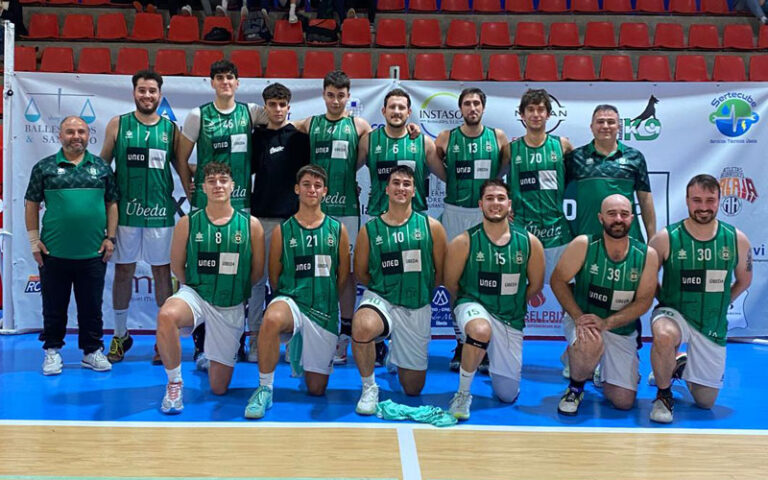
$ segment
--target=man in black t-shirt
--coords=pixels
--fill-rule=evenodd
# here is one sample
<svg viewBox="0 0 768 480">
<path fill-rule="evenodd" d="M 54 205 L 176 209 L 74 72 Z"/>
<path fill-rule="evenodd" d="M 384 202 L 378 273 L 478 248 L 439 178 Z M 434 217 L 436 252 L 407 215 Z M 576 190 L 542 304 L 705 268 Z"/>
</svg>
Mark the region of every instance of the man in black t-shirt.
<svg viewBox="0 0 768 480">
<path fill-rule="evenodd" d="M 262 93 L 269 122 L 265 127 L 259 126 L 254 130 L 252 145 L 253 150 L 251 170 L 255 175 L 251 198 L 251 215 L 255 216 L 261 221 L 265 234 L 266 253 L 268 257 L 272 231 L 275 227 L 298 211 L 298 198 L 294 190 L 298 170 L 303 166 L 309 164 L 309 137 L 287 122 L 291 96 L 290 89 L 279 83 L 274 83 L 265 88 Z M 257 337 L 263 314 L 267 278 L 265 265 L 265 276 L 253 287 L 249 301 L 248 326 L 251 333 L 249 344 L 248 362 L 257 362 Z"/>
</svg>

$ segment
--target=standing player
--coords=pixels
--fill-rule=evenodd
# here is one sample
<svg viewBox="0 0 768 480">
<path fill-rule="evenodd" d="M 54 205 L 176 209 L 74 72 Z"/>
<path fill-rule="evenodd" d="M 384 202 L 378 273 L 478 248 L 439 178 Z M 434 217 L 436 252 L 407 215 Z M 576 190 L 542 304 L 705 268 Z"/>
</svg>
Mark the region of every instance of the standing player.
<svg viewBox="0 0 768 480">
<path fill-rule="evenodd" d="M 617 409 L 628 410 L 634 405 L 639 377 L 635 320 L 650 308 L 657 283 L 658 261 L 653 249 L 628 234 L 633 218 L 630 201 L 621 194 L 607 196 L 602 202 L 599 220 L 604 230 L 602 235 L 579 235 L 568 246 L 558 262 L 551 279 L 551 287 L 566 314 L 563 321 L 568 347 L 570 383 L 558 406 L 558 412 L 564 415 L 576 415 L 584 394 L 584 382 L 592 376 L 598 362 L 602 363 L 603 390 L 605 395 Z M 568 284 L 575 279 L 573 288 Z"/>
<path fill-rule="evenodd" d="M 507 137 L 502 130 L 483 126 L 482 119 L 486 103 L 486 94 L 480 88 L 466 88 L 460 93 L 458 103 L 463 119 L 463 124 L 459 127 L 441 132 L 435 141 L 437 155 L 446 166 L 446 185 L 445 206 L 441 219 L 446 232 L 447 241 L 450 241 L 467 229 L 482 221 L 483 216 L 478 204 L 480 197 L 480 188 L 484 181 L 498 177 L 500 172 L 506 170 L 509 164 L 509 150 Z M 458 371 L 461 360 L 461 333 L 454 317 L 454 328 L 457 344 L 453 358 L 450 363 L 451 370 Z"/>
<path fill-rule="evenodd" d="M 448 246 L 445 261 L 445 284 L 456 304 L 455 315 L 465 341 L 462 348 L 459 387 L 450 404 L 449 412 L 458 419 L 465 420 L 469 418 L 471 401 L 470 386 L 482 358 L 488 353 L 493 390 L 502 402 L 515 402 L 518 395 L 521 376 L 523 331 L 528 299 L 538 294 L 543 285 L 544 257 L 541 242 L 532 234 L 508 221 L 511 206 L 507 185 L 497 179 L 489 179 L 479 189 L 479 204 L 483 217 L 483 221 L 458 236 Z"/>
<path fill-rule="evenodd" d="M 299 211 L 274 230 L 269 259 L 270 283 L 275 286 L 276 294 L 265 313 L 259 336 L 259 387 L 251 397 L 245 410 L 245 417 L 256 419 L 263 417 L 266 410 L 271 407 L 275 368 L 278 360 L 281 340 L 289 341 L 295 334 L 301 334 L 302 344 L 299 354 L 292 347 L 292 353 L 300 357 L 300 364 L 303 369 L 309 395 L 324 395 L 332 368 L 339 324 L 338 292 L 346 280 L 349 270 L 349 245 L 346 229 L 338 220 L 321 212 L 321 203 L 327 191 L 325 171 L 316 165 L 301 167 L 297 175 L 295 189 L 299 197 Z"/>
<path fill-rule="evenodd" d="M 663 271 L 658 305 L 653 311 L 651 319 L 653 339 L 651 361 L 658 391 L 649 417 L 653 422 L 672 423 L 674 403 L 670 385 L 673 373 L 679 366 L 674 356 L 682 343 L 687 343 L 688 360 L 681 374 L 698 407 L 708 410 L 713 406 L 722 387 L 725 368 L 727 327 L 727 312 L 730 304 L 749 287 L 753 275 L 752 250 L 745 234 L 731 225 L 716 219 L 720 196 L 720 184 L 713 176 L 703 174 L 692 177 L 686 188 L 686 201 L 689 213 L 688 218 L 671 225 L 659 232 L 649 243 L 656 249 Z"/>
<path fill-rule="evenodd" d="M 111 363 L 121 362 L 133 343 L 127 328 L 127 319 L 133 278 L 137 260 L 143 260 L 151 266 L 154 283 L 156 303 L 159 309 L 172 292 L 170 265 L 170 247 L 175 219 L 175 202 L 172 195 L 174 187 L 170 166 L 178 168 L 174 155 L 178 140 L 178 128 L 173 122 L 157 114 L 157 108 L 162 97 L 163 78 L 154 71 L 141 70 L 132 77 L 135 111 L 113 117 L 107 125 L 100 157 L 109 163 L 114 157 L 116 179 L 119 190 L 117 240 L 112 260 L 115 264 L 112 292 L 114 313 L 114 333 L 107 357 Z M 187 192 L 189 175 L 180 175 Z"/>
<path fill-rule="evenodd" d="M 401 164 L 392 168 L 385 191 L 389 199 L 386 211 L 381 215 L 370 220 L 360 231 L 355 249 L 355 275 L 367 288 L 354 317 L 352 327 L 353 352 L 363 385 L 362 394 L 356 406 L 356 413 L 369 416 L 376 413 L 379 388 L 375 381 L 374 366 L 375 352 L 372 343 L 375 339 L 392 335 L 390 362 L 397 367 L 400 384 L 407 395 L 419 395 L 424 385 L 428 360 L 428 345 L 431 335 L 431 301 L 433 289 L 442 282 L 442 269 L 446 244 L 444 228 L 434 219 L 412 209 L 415 190 L 413 169 Z"/>
<path fill-rule="evenodd" d="M 358 150 L 358 168 L 367 165 L 370 173 L 370 195 L 367 214 L 372 217 L 380 215 L 386 211 L 388 204 L 386 190 L 390 173 L 398 166 L 408 166 L 414 173 L 414 183 L 415 191 L 412 204 L 413 210 L 420 212 L 427 211 L 428 177 L 430 171 L 442 180 L 446 180 L 445 167 L 437 154 L 434 142 L 422 134 L 412 139 L 408 134 L 407 122 L 412 112 L 410 95 L 397 87 L 386 94 L 382 111 L 386 123 L 383 128 L 379 128 L 362 137 Z"/>
<path fill-rule="evenodd" d="M 244 301 L 249 297 L 251 286 L 263 272 L 264 252 L 264 233 L 258 220 L 232 207 L 230 197 L 235 187 L 228 164 L 209 162 L 200 171 L 205 176 L 202 191 L 208 198 L 205 207 L 181 218 L 174 230 L 171 251 L 171 268 L 182 286 L 179 291 L 167 300 L 158 313 L 157 344 L 169 380 L 161 406 L 162 413 L 180 413 L 183 408 L 182 390 L 180 328 L 189 329 L 204 323 L 208 324 L 204 347 L 210 363 L 209 382 L 212 392 L 217 395 L 225 394 L 230 383 L 244 327 Z"/>
</svg>

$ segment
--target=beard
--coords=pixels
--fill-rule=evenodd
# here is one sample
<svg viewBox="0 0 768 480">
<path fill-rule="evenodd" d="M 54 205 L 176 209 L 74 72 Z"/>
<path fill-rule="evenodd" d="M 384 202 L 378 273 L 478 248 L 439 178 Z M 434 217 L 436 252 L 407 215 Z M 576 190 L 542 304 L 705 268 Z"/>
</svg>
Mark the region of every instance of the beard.
<svg viewBox="0 0 768 480">
<path fill-rule="evenodd" d="M 465 117 L 464 119 L 464 123 L 468 126 L 474 127 L 480 124 L 482 120 L 482 115 L 479 115 L 476 120 L 473 120 L 469 118 Z"/>
<path fill-rule="evenodd" d="M 714 221 L 716 217 L 715 211 L 707 210 L 697 210 L 689 213 L 689 217 L 695 222 L 699 224 L 708 224 Z"/>
<path fill-rule="evenodd" d="M 153 113 L 157 110 L 159 103 L 159 101 L 155 102 L 153 102 L 151 107 L 147 108 L 143 107 L 139 101 L 135 100 L 135 103 L 137 111 L 144 115 L 149 115 Z"/>
<path fill-rule="evenodd" d="M 482 212 L 483 214 L 484 219 L 492 223 L 500 223 L 508 219 L 509 213 L 508 209 L 504 214 L 498 217 L 492 217 L 488 215 L 485 211 Z"/>
<path fill-rule="evenodd" d="M 627 236 L 629 231 L 630 227 L 623 223 L 619 222 L 614 223 L 609 225 L 603 225 L 605 233 L 609 236 L 615 239 L 621 239 Z"/>
</svg>

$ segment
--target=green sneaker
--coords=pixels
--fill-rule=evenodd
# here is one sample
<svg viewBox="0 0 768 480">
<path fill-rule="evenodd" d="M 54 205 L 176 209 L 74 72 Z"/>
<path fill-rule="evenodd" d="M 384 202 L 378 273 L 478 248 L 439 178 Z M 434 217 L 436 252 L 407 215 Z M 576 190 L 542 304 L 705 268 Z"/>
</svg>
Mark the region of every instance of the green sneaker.
<svg viewBox="0 0 768 480">
<path fill-rule="evenodd" d="M 133 346 L 133 339 L 128 332 L 124 337 L 113 336 L 110 345 L 109 354 L 108 352 L 107 358 L 111 364 L 120 362 L 124 359 L 125 353 Z"/>
<path fill-rule="evenodd" d="M 260 386 L 252 395 L 249 400 L 245 410 L 245 417 L 251 419 L 258 419 L 264 416 L 266 410 L 272 407 L 272 398 L 273 392 L 271 388 L 264 386 Z"/>
</svg>

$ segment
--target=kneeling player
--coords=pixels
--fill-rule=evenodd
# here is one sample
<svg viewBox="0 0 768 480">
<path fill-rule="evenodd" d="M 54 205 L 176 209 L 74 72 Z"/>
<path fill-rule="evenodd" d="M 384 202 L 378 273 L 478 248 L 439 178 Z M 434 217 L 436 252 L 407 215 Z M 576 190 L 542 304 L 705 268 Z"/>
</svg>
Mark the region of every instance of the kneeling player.
<svg viewBox="0 0 768 480">
<path fill-rule="evenodd" d="M 229 165 L 210 161 L 203 169 L 203 190 L 207 197 L 207 206 L 181 218 L 174 230 L 171 248 L 171 269 L 182 286 L 178 292 L 167 300 L 159 311 L 157 321 L 157 346 L 168 376 L 168 383 L 160 409 L 165 413 L 179 413 L 183 410 L 182 391 L 180 328 L 189 329 L 207 323 L 204 350 L 210 360 L 209 381 L 212 392 L 218 395 L 225 395 L 230 382 L 244 326 L 244 302 L 250 295 L 251 284 L 256 282 L 263 269 L 264 255 L 264 236 L 262 227 L 258 220 L 233 208 L 230 202 L 230 195 L 234 188 Z"/>
<path fill-rule="evenodd" d="M 538 294 L 543 285 L 544 259 L 542 243 L 533 235 L 508 221 L 511 205 L 507 185 L 500 180 L 485 180 L 480 189 L 479 205 L 483 215 L 483 222 L 457 236 L 448 246 L 445 262 L 445 286 L 456 300 L 455 315 L 464 341 L 462 348 L 459 387 L 451 402 L 449 412 L 458 419 L 465 420 L 469 418 L 471 401 L 470 386 L 479 365 L 487 350 L 490 364 L 489 368 L 494 392 L 504 402 L 514 402 L 518 395 L 521 376 L 523 331 L 528 299 Z"/>
<path fill-rule="evenodd" d="M 280 341 L 288 342 L 294 335 L 300 334 L 302 339 L 300 352 L 296 352 L 292 343 L 291 354 L 300 358 L 308 391 L 312 395 L 323 395 L 326 389 L 338 338 L 339 320 L 338 290 L 344 285 L 350 270 L 348 234 L 345 227 L 338 220 L 323 213 L 321 209 L 322 200 L 327 193 L 327 177 L 324 168 L 314 165 L 307 165 L 298 170 L 295 190 L 299 197 L 299 211 L 273 230 L 269 259 L 270 285 L 276 285 L 276 294 L 266 310 L 258 335 L 259 387 L 251 397 L 245 411 L 245 417 L 255 419 L 262 418 L 266 410 L 272 406 L 274 372 L 279 358 Z"/>
</svg>

